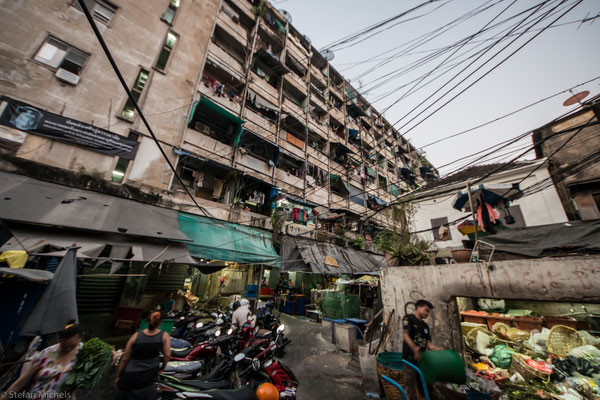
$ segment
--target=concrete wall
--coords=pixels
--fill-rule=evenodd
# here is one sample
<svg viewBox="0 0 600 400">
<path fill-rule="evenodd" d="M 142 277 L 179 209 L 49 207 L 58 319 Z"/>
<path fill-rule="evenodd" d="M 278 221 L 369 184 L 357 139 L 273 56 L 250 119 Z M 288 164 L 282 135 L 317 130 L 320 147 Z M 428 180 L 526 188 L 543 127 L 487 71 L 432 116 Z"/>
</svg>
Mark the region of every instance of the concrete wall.
<svg viewBox="0 0 600 400">
<path fill-rule="evenodd" d="M 436 248 L 442 248 L 462 246 L 462 240 L 467 238 L 458 231 L 456 224 L 450 226 L 451 240 L 434 242 L 431 220 L 435 218 L 447 217 L 450 223 L 459 218 L 470 214 L 454 209 L 452 205 L 456 193 L 466 188 L 466 183 L 451 186 L 456 189 L 447 194 L 440 195 L 436 198 L 423 201 L 415 202 L 416 212 L 414 219 L 414 231 L 429 231 L 418 234 L 424 239 L 435 243 Z M 519 205 L 527 227 L 555 223 L 566 222 L 567 218 L 554 186 L 551 186 L 542 191 L 513 201 L 510 205 Z M 541 160 L 524 167 L 497 174 L 483 181 L 483 183 L 514 183 L 518 182 L 531 172 L 543 160 Z M 520 188 L 526 188 L 549 177 L 548 168 L 541 167 L 520 184 Z"/>
<path fill-rule="evenodd" d="M 600 257 L 586 257 L 584 258 L 567 258 L 520 260 L 495 262 L 491 264 L 482 263 L 472 264 L 455 264 L 439 266 L 407 267 L 390 267 L 381 271 L 381 287 L 383 303 L 387 313 L 396 308 L 396 312 L 403 315 L 405 304 L 425 298 L 432 302 L 435 308 L 427 321 L 432 331 L 434 344 L 445 347 L 461 349 L 462 343 L 459 314 L 454 297 L 478 297 L 504 299 L 600 303 Z M 401 351 L 401 328 L 394 334 L 391 348 Z"/>
<path fill-rule="evenodd" d="M 131 129 L 147 134 L 138 117 L 131 121 L 118 118 L 126 100 L 126 95 L 82 12 L 71 5 L 72 1 L 58 0 L 39 1 L 26 0 L 3 2 L 0 17 L 0 93 L 34 105 L 48 111 L 104 128 L 126 137 Z M 220 1 L 210 0 L 199 2 L 183 1 L 171 27 L 160 19 L 169 3 L 162 0 L 149 0 L 142 2 L 110 0 L 118 9 L 108 26 L 96 22 L 127 83 L 131 86 L 141 67 L 151 72 L 139 103 L 160 140 L 166 145 L 179 145 L 205 54 Z M 84 169 L 109 180 L 117 158 L 29 134 L 18 151 L 17 156 L 73 171 Z M 34 60 L 35 54 L 49 34 L 89 54 L 89 59 L 80 74 L 80 82 L 74 87 L 55 79 L 53 69 Z M 169 181 L 164 179 L 162 172 L 166 166 L 166 161 L 157 159 L 154 148 L 142 144 L 133 165 L 135 173 L 129 179 L 165 189 Z M 179 37 L 164 72 L 153 69 L 169 29 L 173 30 Z M 0 136 L 7 138 L 15 132 L 0 126 Z"/>
</svg>

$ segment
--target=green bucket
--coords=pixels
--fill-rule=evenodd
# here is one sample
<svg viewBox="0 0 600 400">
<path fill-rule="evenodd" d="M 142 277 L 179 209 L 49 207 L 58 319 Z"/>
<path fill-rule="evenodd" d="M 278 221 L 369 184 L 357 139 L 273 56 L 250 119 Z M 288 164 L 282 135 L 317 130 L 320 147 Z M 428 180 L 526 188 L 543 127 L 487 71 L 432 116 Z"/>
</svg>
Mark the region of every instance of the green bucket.
<svg viewBox="0 0 600 400">
<path fill-rule="evenodd" d="M 398 370 L 403 370 L 404 366 L 402 362 L 402 353 L 398 352 L 382 352 L 377 356 L 378 363 L 387 368 Z"/>
<path fill-rule="evenodd" d="M 425 351 L 422 355 L 419 361 L 418 366 L 422 372 L 428 384 L 432 384 L 438 381 L 458 384 L 462 384 L 466 382 L 466 373 L 465 366 L 459 354 L 452 350 L 444 350 L 440 351 Z"/>
</svg>

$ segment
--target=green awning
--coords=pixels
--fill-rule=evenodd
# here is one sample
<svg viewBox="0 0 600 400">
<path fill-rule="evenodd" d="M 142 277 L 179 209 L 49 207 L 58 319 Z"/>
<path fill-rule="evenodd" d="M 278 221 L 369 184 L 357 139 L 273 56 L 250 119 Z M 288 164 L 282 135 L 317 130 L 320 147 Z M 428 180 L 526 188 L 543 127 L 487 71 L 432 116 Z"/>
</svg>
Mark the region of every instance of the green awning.
<svg viewBox="0 0 600 400">
<path fill-rule="evenodd" d="M 210 111 L 215 113 L 229 120 L 236 125 L 241 126 L 245 121 L 231 113 L 214 102 L 203 96 L 199 102 L 194 102 L 190 114 L 188 123 L 192 120 L 195 113 L 198 107 L 203 107 Z"/>
<path fill-rule="evenodd" d="M 275 252 L 271 233 L 263 230 L 200 216 L 179 212 L 178 217 L 179 229 L 194 242 L 188 244 L 189 252 L 194 257 L 214 260 L 218 260 L 250 264 L 262 264 L 276 266 L 281 266 L 280 256 Z"/>
<path fill-rule="evenodd" d="M 371 176 L 373 178 L 377 178 L 377 174 L 375 170 L 367 166 L 366 167 L 366 171 L 367 175 Z"/>
<path fill-rule="evenodd" d="M 348 194 L 350 192 L 349 189 L 347 182 L 343 181 L 340 175 L 332 174 L 330 174 L 330 179 L 332 187 L 335 187 L 342 192 L 344 192 Z"/>
<path fill-rule="evenodd" d="M 391 194 L 395 196 L 399 196 L 400 195 L 400 191 L 398 187 L 394 184 L 390 184 L 390 190 Z"/>
</svg>

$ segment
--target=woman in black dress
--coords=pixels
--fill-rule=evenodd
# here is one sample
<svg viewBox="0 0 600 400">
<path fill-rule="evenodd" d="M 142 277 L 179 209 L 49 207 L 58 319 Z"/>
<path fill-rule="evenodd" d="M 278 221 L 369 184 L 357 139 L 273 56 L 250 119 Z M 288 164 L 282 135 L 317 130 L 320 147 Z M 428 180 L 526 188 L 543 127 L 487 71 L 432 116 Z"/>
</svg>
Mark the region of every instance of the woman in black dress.
<svg viewBox="0 0 600 400">
<path fill-rule="evenodd" d="M 161 354 L 162 352 L 162 371 L 169 360 L 171 352 L 169 334 L 158 329 L 162 319 L 160 312 L 153 312 L 148 319 L 148 328 L 132 335 L 126 346 L 119 365 L 115 385 L 117 389 L 114 400 L 149 400 L 156 399 L 157 393 L 154 383 L 160 371 Z"/>
</svg>

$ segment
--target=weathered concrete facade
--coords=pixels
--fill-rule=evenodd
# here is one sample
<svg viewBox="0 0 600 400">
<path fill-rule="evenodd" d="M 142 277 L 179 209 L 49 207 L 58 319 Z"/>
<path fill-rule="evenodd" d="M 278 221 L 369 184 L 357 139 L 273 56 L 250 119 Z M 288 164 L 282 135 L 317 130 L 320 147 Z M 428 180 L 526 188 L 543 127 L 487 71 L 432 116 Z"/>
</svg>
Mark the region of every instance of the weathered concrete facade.
<svg viewBox="0 0 600 400">
<path fill-rule="evenodd" d="M 181 176 L 188 174 L 186 183 L 198 202 L 215 218 L 271 229 L 271 207 L 255 210 L 240 202 L 240 192 L 255 185 L 314 204 L 336 210 L 355 219 L 379 207 L 375 200 L 389 202 L 403 192 L 435 177 L 435 169 L 424 168 L 430 164 L 385 120 L 273 6 L 266 2 L 254 7 L 249 0 L 151 0 L 143 2 L 112 1 L 88 1 L 99 29 L 131 90 L 139 84 L 138 102 L 167 155 Z M 114 191 L 131 198 L 124 190 L 114 189 L 115 184 L 134 188 L 168 207 L 200 213 L 172 173 L 137 113 L 123 113 L 128 99 L 76 0 L 4 2 L 0 22 L 0 94 L 4 100 L 11 99 L 139 141 L 136 157 L 122 166 L 118 157 L 0 125 L 0 145 L 2 169 L 68 185 L 79 185 L 80 179 L 72 179 L 72 173 L 86 175 L 89 189 Z M 71 85 L 57 77 L 63 64 L 53 64 L 62 46 L 84 58 Z M 394 222 L 388 209 L 371 220 L 379 227 L 390 228 Z M 299 225 L 287 229 L 290 234 L 307 234 L 316 239 L 316 226 Z M 217 180 L 222 189 L 198 189 L 198 176 L 211 184 Z M 233 117 L 246 130 L 227 131 Z M 264 147 L 276 148 L 277 156 L 263 154 Z M 116 170 L 121 167 L 121 181 L 113 178 Z M 43 171 L 44 166 L 52 167 L 53 175 Z M 204 99 L 212 105 L 201 110 Z M 30 167 L 20 161 L 31 161 Z"/>
<path fill-rule="evenodd" d="M 395 309 L 397 314 L 404 314 L 404 308 L 406 303 L 424 299 L 431 301 L 435 308 L 432 312 L 428 322 L 432 331 L 433 341 L 436 345 L 460 350 L 462 346 L 462 337 L 456 297 L 474 297 L 504 299 L 600 303 L 600 257 L 564 258 L 503 261 L 490 263 L 457 264 L 434 266 L 410 267 L 390 267 L 381 271 L 381 286 L 383 301 L 386 312 Z M 392 347 L 400 352 L 402 343 L 402 333 L 400 329 L 394 333 Z"/>
<path fill-rule="evenodd" d="M 600 146 L 600 97 L 596 97 L 582 104 L 581 109 L 565 117 L 559 119 L 535 131 L 533 136 L 537 158 L 550 157 L 550 172 L 569 218 L 587 220 L 600 218 L 600 160 L 597 150 Z"/>
</svg>

